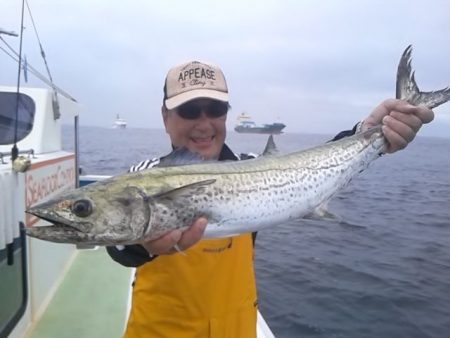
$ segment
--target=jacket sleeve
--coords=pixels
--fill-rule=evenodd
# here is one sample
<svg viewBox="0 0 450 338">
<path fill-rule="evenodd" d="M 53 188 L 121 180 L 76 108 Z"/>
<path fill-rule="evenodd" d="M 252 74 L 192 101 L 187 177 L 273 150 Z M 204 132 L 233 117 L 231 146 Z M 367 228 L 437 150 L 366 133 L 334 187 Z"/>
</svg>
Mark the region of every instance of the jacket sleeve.
<svg viewBox="0 0 450 338">
<path fill-rule="evenodd" d="M 360 127 L 361 123 L 362 122 L 358 122 L 351 130 L 348 130 L 342 131 L 339 133 L 332 139 L 329 141 L 336 141 L 345 137 L 351 136 L 355 134 Z"/>
<path fill-rule="evenodd" d="M 128 267 L 137 267 L 152 260 L 156 258 L 157 256 L 150 257 L 147 251 L 140 245 L 129 245 L 124 247 L 120 247 L 114 246 L 106 247 L 106 250 L 113 260 L 122 265 Z"/>
</svg>

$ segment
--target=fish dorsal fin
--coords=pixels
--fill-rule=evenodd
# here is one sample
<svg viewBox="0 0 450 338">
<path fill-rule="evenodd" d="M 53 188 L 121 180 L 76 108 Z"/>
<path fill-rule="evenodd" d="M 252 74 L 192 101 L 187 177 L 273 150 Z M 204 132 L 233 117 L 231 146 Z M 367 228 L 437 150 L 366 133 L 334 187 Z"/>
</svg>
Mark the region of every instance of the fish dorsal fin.
<svg viewBox="0 0 450 338">
<path fill-rule="evenodd" d="M 274 141 L 273 136 L 272 134 L 271 134 L 268 139 L 264 150 L 262 155 L 265 156 L 276 155 L 278 152 L 278 150 Z"/>
<path fill-rule="evenodd" d="M 159 163 L 154 167 L 167 167 L 194 164 L 209 162 L 213 161 L 205 160 L 199 153 L 195 153 L 184 147 L 175 149 L 169 154 L 161 158 Z"/>
<path fill-rule="evenodd" d="M 212 184 L 216 182 L 216 179 L 209 179 L 207 180 L 199 181 L 176 188 L 151 196 L 156 199 L 166 199 L 173 200 L 179 198 L 189 198 L 195 195 L 199 194 L 203 192 L 206 186 Z"/>
</svg>

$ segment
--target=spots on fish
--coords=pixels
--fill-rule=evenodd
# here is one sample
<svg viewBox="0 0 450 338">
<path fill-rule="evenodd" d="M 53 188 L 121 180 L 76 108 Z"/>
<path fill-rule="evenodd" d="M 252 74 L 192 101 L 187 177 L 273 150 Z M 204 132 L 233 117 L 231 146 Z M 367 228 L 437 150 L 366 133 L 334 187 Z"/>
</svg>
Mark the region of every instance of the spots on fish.
<svg viewBox="0 0 450 338">
<path fill-rule="evenodd" d="M 217 183 L 206 187 L 197 195 L 192 197 L 181 205 L 182 211 L 169 215 L 163 214 L 169 218 L 179 219 L 181 223 L 190 221 L 200 211 L 208 210 L 214 218 L 221 221 L 220 228 L 227 228 L 232 220 L 238 219 L 243 222 L 253 223 L 276 218 L 282 213 L 288 214 L 290 218 L 298 217 L 298 211 L 316 204 L 317 199 L 326 199 L 329 193 L 339 182 L 347 180 L 348 172 L 352 170 L 352 154 L 359 154 L 361 147 L 356 151 L 352 151 L 350 146 L 349 151 L 344 152 L 340 149 L 329 149 L 311 159 L 300 159 L 301 165 L 293 164 L 286 165 L 282 164 L 272 165 L 273 170 L 264 170 L 245 173 L 240 173 L 236 175 L 224 173 L 216 177 Z M 303 202 L 306 206 L 299 207 Z M 342 153 L 336 156 L 337 151 Z"/>
</svg>

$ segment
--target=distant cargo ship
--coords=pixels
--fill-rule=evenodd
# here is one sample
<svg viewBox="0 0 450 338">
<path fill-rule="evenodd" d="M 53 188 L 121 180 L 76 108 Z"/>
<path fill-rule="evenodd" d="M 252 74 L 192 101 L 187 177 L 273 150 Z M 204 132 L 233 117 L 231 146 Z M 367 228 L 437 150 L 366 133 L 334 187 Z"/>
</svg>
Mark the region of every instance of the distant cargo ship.
<svg viewBox="0 0 450 338">
<path fill-rule="evenodd" d="M 127 127 L 127 123 L 125 119 L 121 118 L 120 117 L 118 113 L 115 121 L 113 125 L 113 128 L 116 129 L 125 129 Z"/>
<path fill-rule="evenodd" d="M 234 130 L 239 133 L 244 133 L 267 134 L 278 134 L 282 133 L 282 130 L 287 126 L 282 123 L 277 123 L 258 125 L 253 121 L 251 117 L 245 113 L 241 113 L 237 119 L 237 123 Z"/>
</svg>

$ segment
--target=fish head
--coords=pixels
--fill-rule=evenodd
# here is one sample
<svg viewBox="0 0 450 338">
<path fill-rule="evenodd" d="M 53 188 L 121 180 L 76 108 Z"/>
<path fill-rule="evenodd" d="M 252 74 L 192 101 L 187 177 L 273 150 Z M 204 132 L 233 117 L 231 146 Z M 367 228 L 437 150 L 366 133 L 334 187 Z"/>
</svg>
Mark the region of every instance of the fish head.
<svg viewBox="0 0 450 338">
<path fill-rule="evenodd" d="M 52 223 L 52 225 L 29 227 L 26 231 L 29 236 L 53 242 L 80 244 L 105 245 L 130 244 L 135 243 L 144 236 L 150 217 L 150 210 L 147 197 L 140 187 L 110 183 L 98 182 L 87 186 L 64 193 L 53 199 L 30 208 L 26 212 Z"/>
</svg>

